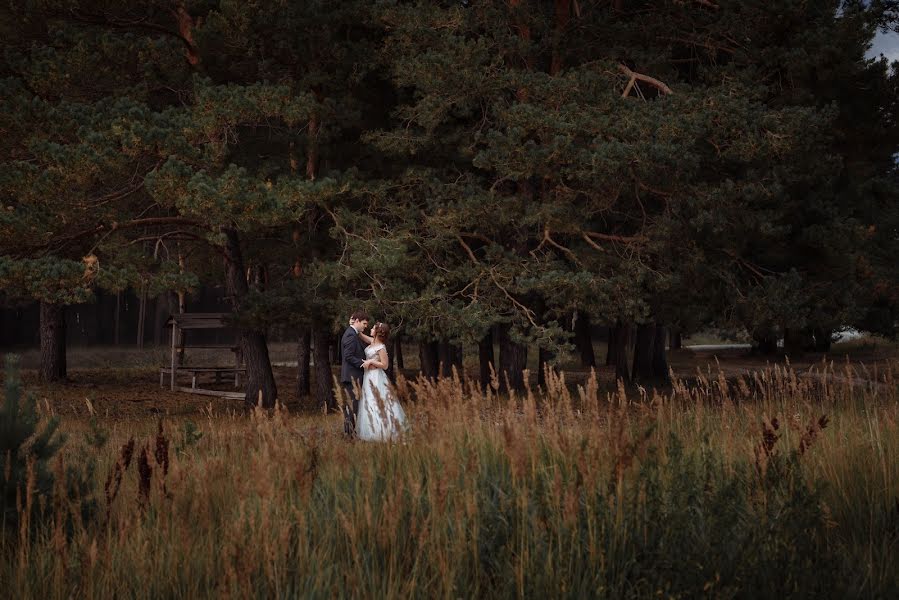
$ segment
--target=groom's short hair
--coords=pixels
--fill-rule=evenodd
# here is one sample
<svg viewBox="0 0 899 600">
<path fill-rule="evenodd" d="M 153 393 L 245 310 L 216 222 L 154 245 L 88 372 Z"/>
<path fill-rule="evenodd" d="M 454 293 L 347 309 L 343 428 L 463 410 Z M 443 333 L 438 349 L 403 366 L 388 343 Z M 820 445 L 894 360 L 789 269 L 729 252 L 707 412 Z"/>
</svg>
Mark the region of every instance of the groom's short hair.
<svg viewBox="0 0 899 600">
<path fill-rule="evenodd" d="M 369 316 L 363 311 L 357 310 L 350 317 L 351 321 L 369 321 Z"/>
</svg>

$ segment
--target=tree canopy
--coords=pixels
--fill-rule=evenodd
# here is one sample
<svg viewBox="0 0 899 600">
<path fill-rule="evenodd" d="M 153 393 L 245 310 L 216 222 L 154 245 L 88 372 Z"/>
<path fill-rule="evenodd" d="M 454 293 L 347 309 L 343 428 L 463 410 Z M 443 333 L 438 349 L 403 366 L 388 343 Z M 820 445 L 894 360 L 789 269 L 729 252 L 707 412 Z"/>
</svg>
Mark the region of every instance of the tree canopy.
<svg viewBox="0 0 899 600">
<path fill-rule="evenodd" d="M 326 365 L 328 338 L 354 307 L 365 306 L 422 344 L 422 366 L 459 344 L 480 344 L 493 358 L 493 334 L 499 335 L 502 382 L 518 388 L 529 347 L 548 365 L 590 323 L 611 325 L 619 377 L 665 377 L 664 340 L 668 330 L 690 331 L 709 326 L 749 333 L 765 351 L 781 336 L 790 348 L 826 347 L 834 330 L 851 325 L 893 336 L 899 311 L 897 173 L 899 142 L 899 68 L 865 56 L 877 29 L 897 27 L 895 2 L 559 0 L 242 3 L 223 1 L 88 2 L 14 1 L 6 11 L 8 46 L 1 62 L 0 279 L 7 297 L 40 301 L 47 311 L 47 346 L 63 324 L 55 307 L 87 299 L 96 286 L 184 291 L 209 280 L 224 282 L 236 311 L 248 373 L 247 402 L 273 403 L 277 393 L 264 341 L 268 326 L 287 323 L 299 333 L 301 376 L 311 343 L 318 365 Z M 333 405 L 329 382 L 316 392 L 320 403 Z M 65 375 L 48 363 L 47 379 Z"/>
</svg>

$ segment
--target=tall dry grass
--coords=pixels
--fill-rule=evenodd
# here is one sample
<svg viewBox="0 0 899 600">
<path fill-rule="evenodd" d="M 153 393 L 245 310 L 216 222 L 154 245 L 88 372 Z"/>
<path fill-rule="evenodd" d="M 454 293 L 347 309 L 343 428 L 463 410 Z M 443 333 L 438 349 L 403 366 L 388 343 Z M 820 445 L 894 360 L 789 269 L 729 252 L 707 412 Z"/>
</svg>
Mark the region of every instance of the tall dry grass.
<svg viewBox="0 0 899 600">
<path fill-rule="evenodd" d="M 93 493 L 73 496 L 59 486 L 51 497 L 30 500 L 42 504 L 40 524 L 3 532 L 0 587 L 16 598 L 109 597 L 649 597 L 895 597 L 899 589 L 899 444 L 896 363 L 881 373 L 860 373 L 823 364 L 803 376 L 778 367 L 733 381 L 707 370 L 664 391 L 601 392 L 594 378 L 575 390 L 551 373 L 547 389 L 504 398 L 457 379 L 398 382 L 414 430 L 399 444 L 346 442 L 335 417 L 298 417 L 279 409 L 272 414 L 217 414 L 211 407 L 199 424 L 169 421 L 114 425 L 108 442 L 73 434 L 56 468 L 82 470 Z"/>
</svg>

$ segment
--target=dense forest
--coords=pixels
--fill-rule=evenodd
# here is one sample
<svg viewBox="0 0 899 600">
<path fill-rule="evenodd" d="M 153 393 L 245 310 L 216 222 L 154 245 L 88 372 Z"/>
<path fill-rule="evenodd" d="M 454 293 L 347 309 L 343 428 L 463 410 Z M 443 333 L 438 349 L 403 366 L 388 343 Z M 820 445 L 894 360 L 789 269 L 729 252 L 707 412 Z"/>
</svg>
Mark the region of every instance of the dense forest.
<svg viewBox="0 0 899 600">
<path fill-rule="evenodd" d="M 394 326 L 398 338 L 417 345 L 426 376 L 461 361 L 461 348 L 479 352 L 482 379 L 495 361 L 503 383 L 519 389 L 529 350 L 550 367 L 562 349 L 576 349 L 585 367 L 608 359 L 623 380 L 666 378 L 666 339 L 712 327 L 750 337 L 759 353 L 823 351 L 842 326 L 895 337 L 899 311 L 899 66 L 865 56 L 876 33 L 899 24 L 899 2 L 849 0 L 546 0 L 233 2 L 229 0 L 15 0 L 0 8 L 4 46 L 0 66 L 0 301 L 4 309 L 0 343 L 32 342 L 17 315 L 30 314 L 42 348 L 41 376 L 49 381 L 65 379 L 66 307 L 97 303 L 92 315 L 108 329 L 101 341 L 159 340 L 161 318 L 175 311 L 233 310 L 248 374 L 247 397 L 273 404 L 277 393 L 265 341 L 272 328 L 297 340 L 300 369 L 329 368 L 329 348 L 351 311 L 361 307 Z M 599 327 L 608 328 L 610 356 L 594 357 L 590 339 Z M 140 329 L 118 330 L 124 303 Z M 312 391 L 322 405 L 334 404 L 325 385 Z"/>
</svg>

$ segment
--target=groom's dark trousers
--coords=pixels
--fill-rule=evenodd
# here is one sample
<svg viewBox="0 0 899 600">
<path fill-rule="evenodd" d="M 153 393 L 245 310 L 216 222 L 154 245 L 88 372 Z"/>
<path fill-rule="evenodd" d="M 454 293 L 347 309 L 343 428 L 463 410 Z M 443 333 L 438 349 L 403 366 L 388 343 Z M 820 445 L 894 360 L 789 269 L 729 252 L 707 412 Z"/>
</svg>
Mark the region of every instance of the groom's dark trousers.
<svg viewBox="0 0 899 600">
<path fill-rule="evenodd" d="M 354 384 L 361 388 L 363 376 L 362 364 L 365 359 L 364 348 L 362 341 L 353 327 L 348 327 L 342 336 L 341 345 L 342 354 L 341 373 L 341 383 L 349 398 L 352 409 L 352 418 L 355 422 L 355 417 L 358 412 L 359 401 L 355 393 Z"/>
</svg>

